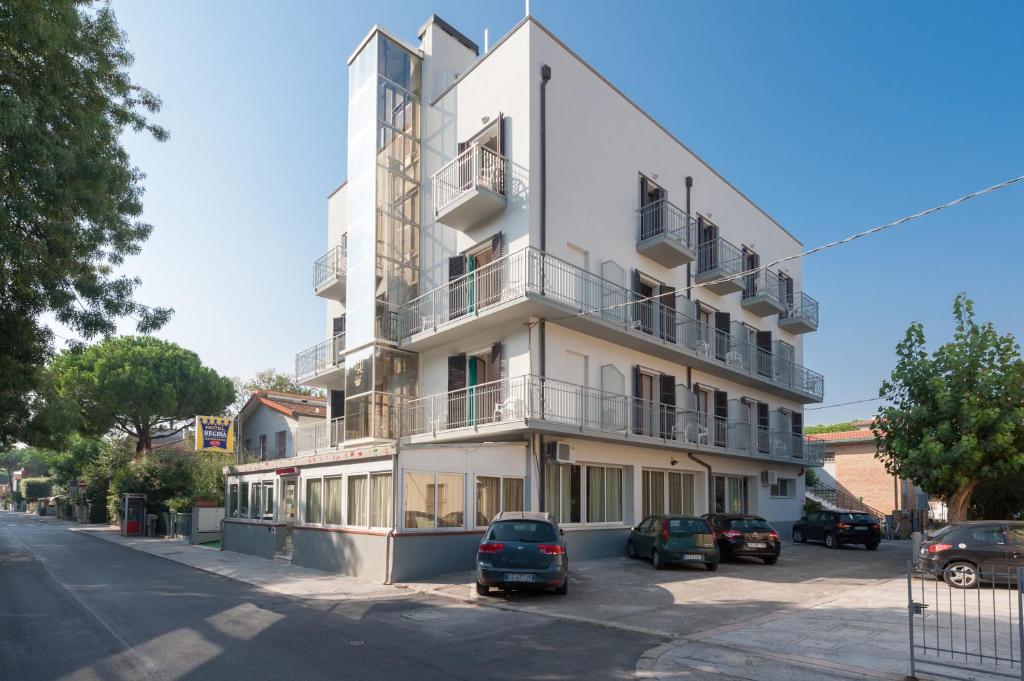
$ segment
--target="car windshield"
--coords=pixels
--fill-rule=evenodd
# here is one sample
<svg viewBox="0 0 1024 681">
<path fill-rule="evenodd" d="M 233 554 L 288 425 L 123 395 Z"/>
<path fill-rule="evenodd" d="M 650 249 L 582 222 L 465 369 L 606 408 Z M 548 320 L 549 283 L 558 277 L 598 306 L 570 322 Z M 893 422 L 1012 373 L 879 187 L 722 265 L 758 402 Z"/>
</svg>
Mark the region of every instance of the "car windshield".
<svg viewBox="0 0 1024 681">
<path fill-rule="evenodd" d="M 711 534 L 710 528 L 705 520 L 699 519 L 693 519 L 673 518 L 668 520 L 670 535 Z"/>
<path fill-rule="evenodd" d="M 737 518 L 729 520 L 729 529 L 736 530 L 743 532 L 764 532 L 771 531 L 771 526 L 766 520 L 758 518 Z"/>
<path fill-rule="evenodd" d="M 551 542 L 557 540 L 557 529 L 549 523 L 537 521 L 523 520 L 515 521 L 501 521 L 493 523 L 486 539 L 494 541 L 523 542 L 530 543 Z"/>
<path fill-rule="evenodd" d="M 862 513 L 842 513 L 840 516 L 841 521 L 845 522 L 860 523 L 875 523 L 876 521 L 874 517 L 868 514 Z"/>
</svg>

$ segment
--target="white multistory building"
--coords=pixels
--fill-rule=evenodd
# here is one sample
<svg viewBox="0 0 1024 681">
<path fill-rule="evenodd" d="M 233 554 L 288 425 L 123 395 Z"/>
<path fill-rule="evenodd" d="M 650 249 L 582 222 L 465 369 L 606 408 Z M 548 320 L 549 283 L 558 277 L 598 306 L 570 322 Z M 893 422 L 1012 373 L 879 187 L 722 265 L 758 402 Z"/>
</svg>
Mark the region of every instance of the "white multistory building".
<svg viewBox="0 0 1024 681">
<path fill-rule="evenodd" d="M 250 464 L 230 469 L 229 509 L 270 486 L 277 502 L 272 518 L 229 518 L 224 547 L 263 555 L 286 554 L 296 563 L 387 580 L 399 580 L 472 567 L 481 531 L 498 510 L 547 510 L 560 521 L 574 559 L 621 555 L 629 529 L 649 513 L 701 514 L 716 510 L 760 514 L 784 530 L 802 514 L 804 467 L 821 465 L 818 447 L 802 438 L 802 407 L 823 400 L 823 376 L 804 368 L 802 334 L 817 329 L 818 305 L 805 294 L 801 260 L 761 267 L 800 250 L 800 242 L 531 16 L 486 52 L 435 15 L 419 30 L 417 46 L 375 26 L 349 59 L 348 179 L 328 197 L 328 251 L 314 264 L 314 291 L 326 300 L 325 340 L 296 356 L 297 379 L 328 391 L 329 418 L 295 439 L 307 445 L 287 462 Z"/>
</svg>

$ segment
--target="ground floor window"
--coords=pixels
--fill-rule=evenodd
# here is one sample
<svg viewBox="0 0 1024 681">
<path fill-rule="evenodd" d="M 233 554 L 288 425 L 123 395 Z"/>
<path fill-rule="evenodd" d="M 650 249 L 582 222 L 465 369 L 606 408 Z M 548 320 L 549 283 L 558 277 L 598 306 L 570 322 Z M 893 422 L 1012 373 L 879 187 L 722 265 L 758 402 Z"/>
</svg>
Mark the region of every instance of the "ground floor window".
<svg viewBox="0 0 1024 681">
<path fill-rule="evenodd" d="M 348 512 L 347 523 L 349 525 L 364 527 L 367 525 L 368 483 L 368 476 L 364 475 L 354 475 L 348 477 L 348 501 L 347 508 Z"/>
<path fill-rule="evenodd" d="M 328 525 L 342 525 L 342 477 L 325 478 L 323 491 L 324 523 Z"/>
<path fill-rule="evenodd" d="M 582 522 L 581 513 L 582 482 L 581 467 L 575 464 L 560 464 L 548 461 L 545 465 L 544 490 L 544 508 L 555 517 L 556 521 L 561 524 Z"/>
<path fill-rule="evenodd" d="M 464 526 L 464 475 L 458 474 L 423 472 L 406 472 L 404 476 L 404 528 L 409 529 L 448 528 L 459 528 Z"/>
<path fill-rule="evenodd" d="M 694 503 L 695 475 L 691 473 L 685 473 L 674 471 L 666 471 L 644 470 L 642 474 L 642 500 L 643 516 L 661 514 L 665 513 L 675 515 L 694 515 Z"/>
<path fill-rule="evenodd" d="M 392 473 L 378 473 L 370 475 L 370 527 L 391 527 L 393 523 L 393 484 Z"/>
<path fill-rule="evenodd" d="M 322 479 L 318 478 L 311 478 L 306 480 L 305 489 L 305 493 L 304 522 L 308 524 L 320 524 L 322 521 Z"/>
<path fill-rule="evenodd" d="M 229 517 L 234 518 L 238 517 L 238 483 L 233 483 L 228 486 L 227 506 Z"/>
<path fill-rule="evenodd" d="M 747 478 L 739 476 L 732 476 L 716 475 L 713 480 L 714 484 L 714 511 L 720 513 L 748 513 L 747 490 Z"/>
<path fill-rule="evenodd" d="M 274 518 L 274 481 L 266 481 L 261 484 L 261 519 L 272 521 Z"/>
<path fill-rule="evenodd" d="M 793 498 L 795 494 L 795 479 L 785 478 L 779 478 L 776 484 L 771 485 L 770 491 L 771 497 L 788 498 Z"/>
<path fill-rule="evenodd" d="M 486 527 L 500 511 L 524 511 L 524 480 L 520 478 L 492 476 L 477 476 L 476 481 L 476 527 Z"/>
<path fill-rule="evenodd" d="M 613 467 L 587 465 L 586 492 L 587 500 L 586 523 L 621 522 L 622 518 L 622 468 Z"/>
<path fill-rule="evenodd" d="M 248 482 L 241 482 L 239 486 L 239 501 L 238 516 L 241 518 L 249 518 L 249 502 L 250 486 Z"/>
</svg>

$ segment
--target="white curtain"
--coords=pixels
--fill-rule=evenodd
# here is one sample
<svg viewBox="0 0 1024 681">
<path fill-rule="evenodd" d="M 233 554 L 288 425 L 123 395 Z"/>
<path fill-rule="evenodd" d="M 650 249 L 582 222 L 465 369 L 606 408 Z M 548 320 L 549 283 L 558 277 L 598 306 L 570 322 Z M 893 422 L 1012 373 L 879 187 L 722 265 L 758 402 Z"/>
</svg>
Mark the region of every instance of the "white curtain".
<svg viewBox="0 0 1024 681">
<path fill-rule="evenodd" d="M 367 505 L 368 479 L 366 475 L 348 476 L 348 487 L 347 524 L 353 526 L 358 526 L 363 527 L 367 525 Z"/>
<path fill-rule="evenodd" d="M 606 522 L 621 522 L 622 518 L 622 470 L 619 468 L 610 468 L 605 468 L 606 498 Z"/>
<path fill-rule="evenodd" d="M 503 486 L 502 495 L 502 511 L 520 511 L 524 510 L 524 480 L 521 478 L 505 478 L 502 482 Z"/>
<path fill-rule="evenodd" d="M 313 524 L 317 524 L 321 523 L 322 518 L 321 499 L 322 479 L 307 479 L 306 484 L 305 515 L 304 519 L 306 523 Z"/>
<path fill-rule="evenodd" d="M 391 527 L 393 523 L 393 487 L 392 476 L 389 472 L 381 474 L 372 474 L 371 482 L 370 527 Z"/>
<path fill-rule="evenodd" d="M 500 510 L 501 479 L 497 477 L 478 476 L 476 490 L 476 527 L 486 527 Z"/>
<path fill-rule="evenodd" d="M 342 477 L 326 478 L 324 492 L 324 523 L 334 525 L 342 525 L 341 502 Z"/>
</svg>

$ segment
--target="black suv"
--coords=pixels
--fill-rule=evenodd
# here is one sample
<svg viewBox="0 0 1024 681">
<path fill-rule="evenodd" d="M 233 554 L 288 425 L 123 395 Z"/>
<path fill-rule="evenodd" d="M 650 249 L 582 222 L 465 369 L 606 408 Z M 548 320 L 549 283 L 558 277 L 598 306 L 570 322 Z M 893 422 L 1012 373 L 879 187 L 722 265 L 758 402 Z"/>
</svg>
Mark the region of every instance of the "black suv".
<svg viewBox="0 0 1024 681">
<path fill-rule="evenodd" d="M 955 588 L 975 588 L 981 580 L 1007 584 L 1016 581 L 1016 569 L 1024 566 L 1024 521 L 974 521 L 949 525 L 930 535 L 922 544 L 916 565 L 917 569 L 933 574 Z"/>
<path fill-rule="evenodd" d="M 881 540 L 881 528 L 878 519 L 867 513 L 851 511 L 819 511 L 810 513 L 794 524 L 792 531 L 793 542 L 799 543 L 811 540 L 824 542 L 827 547 L 836 549 L 845 544 L 862 544 L 869 550 L 877 550 Z"/>
</svg>

